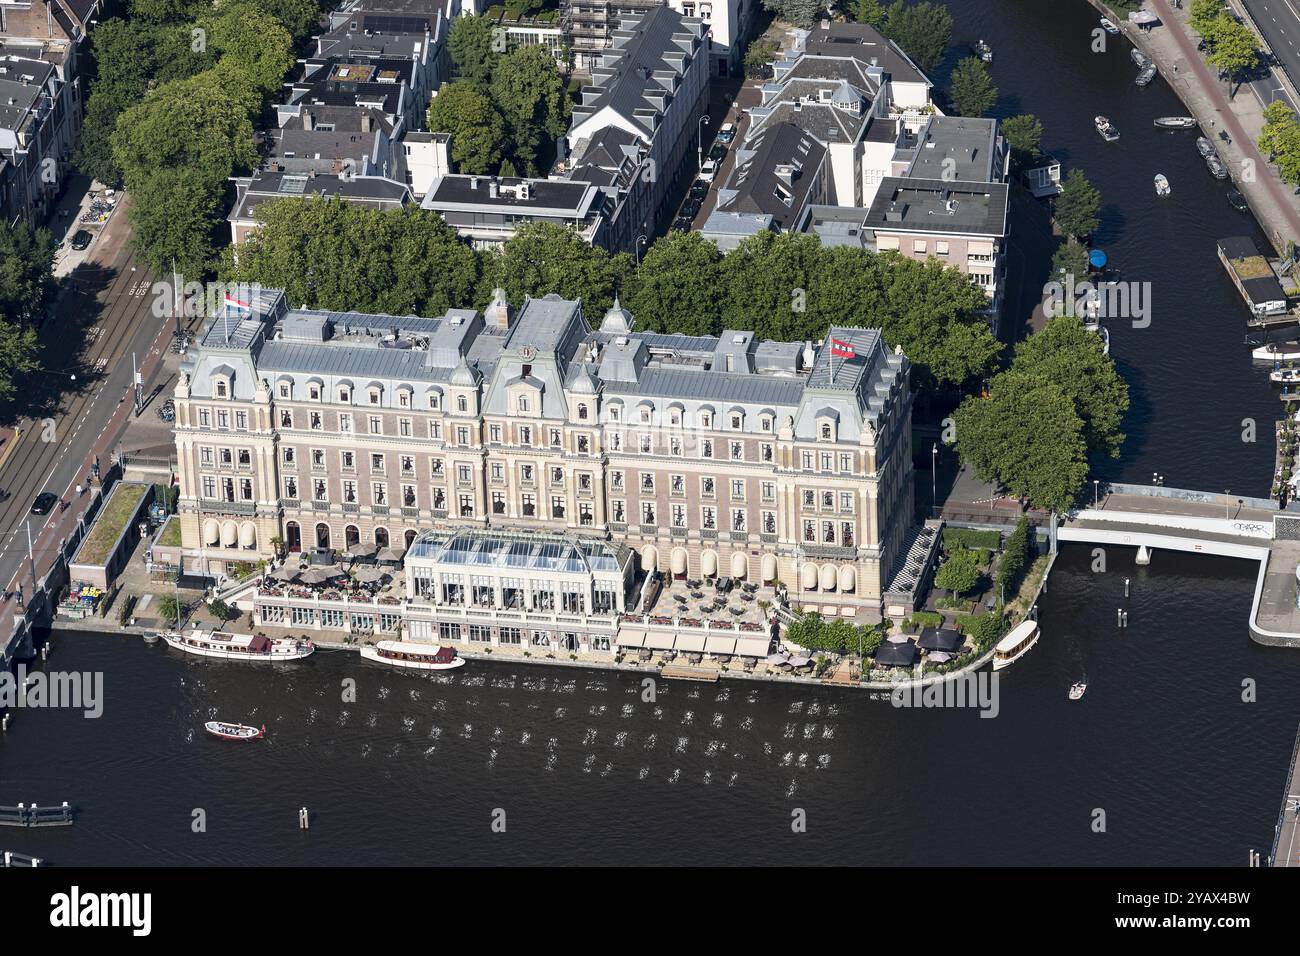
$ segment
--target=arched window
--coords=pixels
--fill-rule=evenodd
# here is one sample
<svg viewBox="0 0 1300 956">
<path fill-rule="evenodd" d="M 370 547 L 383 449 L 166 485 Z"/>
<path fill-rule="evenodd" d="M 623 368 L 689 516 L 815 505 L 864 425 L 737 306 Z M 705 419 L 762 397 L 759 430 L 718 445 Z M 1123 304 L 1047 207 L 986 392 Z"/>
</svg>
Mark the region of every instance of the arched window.
<svg viewBox="0 0 1300 956">
<path fill-rule="evenodd" d="M 320 523 L 316 525 L 316 541 L 317 547 L 327 549 L 331 546 L 330 542 L 331 540 L 330 529 L 328 525 L 324 523 Z"/>
<path fill-rule="evenodd" d="M 379 527 L 374 530 L 374 538 L 376 546 L 380 548 L 388 547 L 389 543 L 389 534 L 387 528 Z"/>
<path fill-rule="evenodd" d="M 297 553 L 302 551 L 301 531 L 299 526 L 296 522 L 290 521 L 285 525 L 285 543 L 286 551 L 290 553 Z"/>
</svg>

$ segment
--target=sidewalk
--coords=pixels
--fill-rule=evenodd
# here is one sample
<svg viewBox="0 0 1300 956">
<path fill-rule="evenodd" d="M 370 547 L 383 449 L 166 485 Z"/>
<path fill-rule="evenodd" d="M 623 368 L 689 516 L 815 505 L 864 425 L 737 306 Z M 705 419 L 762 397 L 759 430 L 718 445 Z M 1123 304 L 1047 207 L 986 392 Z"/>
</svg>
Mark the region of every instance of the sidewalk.
<svg viewBox="0 0 1300 956">
<path fill-rule="evenodd" d="M 1231 170 L 1232 180 L 1245 196 L 1260 224 L 1280 254 L 1285 251 L 1287 240 L 1300 241 L 1300 198 L 1280 178 L 1254 145 L 1264 125 L 1263 107 L 1245 82 L 1234 99 L 1229 100 L 1225 86 L 1196 50 L 1196 41 L 1187 20 L 1190 5 L 1175 11 L 1166 0 L 1150 0 L 1149 6 L 1164 25 L 1143 33 L 1120 21 L 1126 36 L 1154 59 L 1164 79 L 1186 104 Z M 1225 128 L 1233 141 L 1226 145 L 1216 134 Z M 1258 175 L 1247 175 L 1252 168 Z"/>
</svg>

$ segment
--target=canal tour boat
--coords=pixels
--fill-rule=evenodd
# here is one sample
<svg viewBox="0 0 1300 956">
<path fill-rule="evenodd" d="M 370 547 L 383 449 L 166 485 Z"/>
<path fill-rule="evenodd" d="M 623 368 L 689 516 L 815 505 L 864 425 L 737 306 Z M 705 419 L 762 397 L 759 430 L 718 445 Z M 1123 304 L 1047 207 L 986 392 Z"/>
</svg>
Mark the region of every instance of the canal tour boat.
<svg viewBox="0 0 1300 956">
<path fill-rule="evenodd" d="M 1069 691 L 1069 700 L 1078 700 L 1082 698 L 1087 688 L 1087 684 L 1083 682 L 1077 682 L 1072 685 Z"/>
<path fill-rule="evenodd" d="M 259 728 L 241 724 L 219 721 L 210 721 L 205 723 L 204 727 L 207 732 L 223 739 L 240 740 L 249 740 L 261 738 L 265 735 L 265 725 Z"/>
<path fill-rule="evenodd" d="M 1099 115 L 1094 118 L 1095 128 L 1105 141 L 1110 142 L 1118 140 L 1120 134 L 1115 126 L 1111 123 L 1107 117 Z"/>
<path fill-rule="evenodd" d="M 292 638 L 270 639 L 263 635 L 234 634 L 196 630 L 188 632 L 166 632 L 160 636 L 171 647 L 194 655 L 227 660 L 254 661 L 294 661 L 307 657 L 315 651 L 315 645 L 309 641 L 300 641 Z"/>
<path fill-rule="evenodd" d="M 996 644 L 992 669 L 996 671 L 1009 666 L 1030 650 L 1036 643 L 1040 635 L 1038 624 L 1032 620 L 1026 620 L 1015 627 Z"/>
<path fill-rule="evenodd" d="M 1166 197 L 1170 195 L 1171 189 L 1168 179 L 1162 174 L 1156 174 L 1154 181 L 1155 192 L 1158 197 Z"/>
<path fill-rule="evenodd" d="M 1194 117 L 1186 116 L 1169 116 L 1156 118 L 1153 123 L 1157 128 L 1171 130 L 1191 129 L 1196 127 L 1197 121 Z"/>
<path fill-rule="evenodd" d="M 447 646 L 442 646 L 435 649 L 428 644 L 398 641 L 381 641 L 373 646 L 366 646 L 361 649 L 361 654 L 366 659 L 395 666 L 421 670 L 448 670 L 460 667 L 465 663 L 465 659 L 459 657 L 455 649 Z"/>
</svg>

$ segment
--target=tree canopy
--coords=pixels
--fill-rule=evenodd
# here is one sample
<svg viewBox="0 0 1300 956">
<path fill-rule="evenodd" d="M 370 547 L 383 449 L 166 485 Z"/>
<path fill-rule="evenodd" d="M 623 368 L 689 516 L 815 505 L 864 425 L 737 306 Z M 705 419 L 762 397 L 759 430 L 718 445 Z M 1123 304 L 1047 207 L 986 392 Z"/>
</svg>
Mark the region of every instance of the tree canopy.
<svg viewBox="0 0 1300 956">
<path fill-rule="evenodd" d="M 1228 76 L 1231 82 L 1230 97 L 1234 97 L 1244 74 L 1254 69 L 1259 64 L 1258 41 L 1254 30 L 1228 17 L 1225 11 L 1212 23 L 1210 34 L 1206 37 L 1213 42 L 1213 47 L 1206 60 Z"/>
<path fill-rule="evenodd" d="M 1028 167 L 1039 159 L 1043 132 L 1042 123 L 1030 113 L 1009 118 L 1001 122 L 1001 131 L 1011 151 L 1014 165 L 1019 169 Z"/>
<path fill-rule="evenodd" d="M 1100 195 L 1087 179 L 1082 170 L 1075 168 L 1065 178 L 1055 206 L 1055 219 L 1062 232 L 1067 236 L 1082 239 L 1092 234 L 1099 227 Z"/>
<path fill-rule="evenodd" d="M 982 117 L 996 102 L 998 93 L 991 81 L 986 65 L 977 57 L 967 57 L 959 62 L 951 77 L 950 96 L 957 114 L 968 117 Z"/>
<path fill-rule="evenodd" d="M 460 16 L 453 21 L 448 38 L 448 47 L 452 60 L 456 79 L 484 86 L 489 83 L 501 44 L 495 42 L 493 28 L 490 21 L 481 16 Z"/>
<path fill-rule="evenodd" d="M 454 81 L 444 85 L 432 101 L 428 115 L 428 126 L 431 131 L 448 133 L 451 137 L 451 157 L 459 173 L 480 175 L 496 171 L 503 156 L 502 141 L 505 134 L 505 123 L 489 96 L 473 85 L 464 81 Z"/>
<path fill-rule="evenodd" d="M 672 331 L 691 335 L 709 335 L 719 332 L 725 290 L 722 283 L 722 256 L 716 245 L 695 232 L 669 234 L 652 245 L 642 258 L 639 266 L 629 278 L 623 294 L 623 304 L 635 315 L 639 329 L 662 332 Z"/>
<path fill-rule="evenodd" d="M 960 548 L 954 552 L 935 574 L 935 585 L 958 595 L 973 591 L 982 577 L 977 552 Z"/>
<path fill-rule="evenodd" d="M 923 71 L 933 72 L 944 59 L 951 37 L 953 20 L 946 7 L 939 3 L 925 2 L 909 4 L 904 0 L 897 0 L 889 7 L 885 25 L 885 35 L 896 42 Z"/>
<path fill-rule="evenodd" d="M 44 311 L 52 286 L 53 247 L 48 232 L 21 224 L 0 226 L 0 401 L 8 401 L 16 394 L 18 382 L 22 375 L 38 368 L 39 349 L 33 322 Z"/>
<path fill-rule="evenodd" d="M 488 252 L 482 260 L 483 290 L 502 287 L 511 301 L 518 302 L 525 297 L 555 293 L 564 298 L 581 300 L 588 315 L 599 316 L 612 305 L 615 296 L 632 267 L 631 258 L 625 254 L 611 255 L 604 250 L 590 246 L 571 229 L 551 223 L 537 222 L 523 225 L 501 249 Z"/>
</svg>

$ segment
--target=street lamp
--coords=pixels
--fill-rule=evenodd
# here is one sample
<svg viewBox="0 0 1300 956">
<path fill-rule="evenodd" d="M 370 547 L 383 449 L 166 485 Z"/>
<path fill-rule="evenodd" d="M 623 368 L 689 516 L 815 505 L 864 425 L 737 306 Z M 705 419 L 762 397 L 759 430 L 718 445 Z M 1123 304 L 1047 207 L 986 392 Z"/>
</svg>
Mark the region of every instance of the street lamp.
<svg viewBox="0 0 1300 956">
<path fill-rule="evenodd" d="M 647 241 L 647 236 L 644 234 L 638 237 L 636 245 L 636 262 L 639 268 L 639 266 L 641 259 L 642 250 Z"/>
<path fill-rule="evenodd" d="M 701 169 L 703 164 L 702 142 L 703 132 L 703 127 L 710 122 L 710 118 L 709 114 L 704 114 L 697 123 L 697 133 L 698 137 L 697 146 L 697 169 Z"/>
<path fill-rule="evenodd" d="M 1099 482 L 1097 479 L 1093 479 L 1094 491 L 1094 510 L 1096 510 L 1098 506 L 1098 490 Z"/>
<path fill-rule="evenodd" d="M 932 444 L 932 508 L 937 506 L 937 443 Z"/>
</svg>

